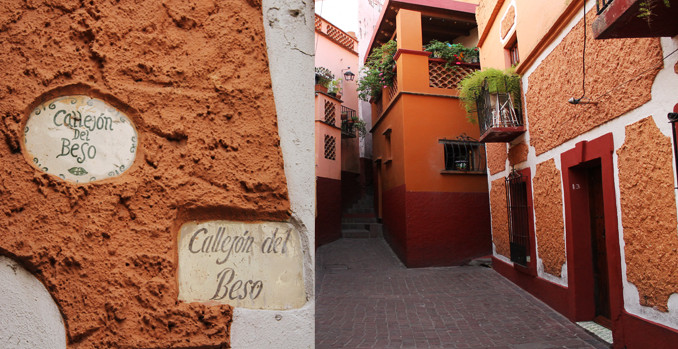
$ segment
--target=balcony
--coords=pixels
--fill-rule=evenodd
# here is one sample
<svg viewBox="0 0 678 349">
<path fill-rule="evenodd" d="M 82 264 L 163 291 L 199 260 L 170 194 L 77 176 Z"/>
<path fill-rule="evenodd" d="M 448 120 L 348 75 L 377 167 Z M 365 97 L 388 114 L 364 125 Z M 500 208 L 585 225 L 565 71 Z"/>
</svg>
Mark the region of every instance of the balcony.
<svg viewBox="0 0 678 349">
<path fill-rule="evenodd" d="M 678 34 L 678 0 L 668 0 L 670 6 L 666 6 L 663 0 L 597 0 L 597 17 L 592 26 L 594 34 L 596 39 L 647 37 L 672 37 Z"/>
<path fill-rule="evenodd" d="M 486 143 L 497 142 L 510 142 L 522 134 L 526 131 L 520 111 L 516 106 L 510 93 L 490 93 L 487 88 L 483 88 L 483 92 L 480 99 L 477 102 L 477 111 L 480 130 L 481 135 L 479 140 Z"/>
<path fill-rule="evenodd" d="M 357 117 L 356 111 L 350 108 L 346 107 L 342 105 L 341 108 L 341 130 L 342 138 L 355 138 L 358 130 L 354 127 L 355 125 L 355 120 Z"/>
</svg>

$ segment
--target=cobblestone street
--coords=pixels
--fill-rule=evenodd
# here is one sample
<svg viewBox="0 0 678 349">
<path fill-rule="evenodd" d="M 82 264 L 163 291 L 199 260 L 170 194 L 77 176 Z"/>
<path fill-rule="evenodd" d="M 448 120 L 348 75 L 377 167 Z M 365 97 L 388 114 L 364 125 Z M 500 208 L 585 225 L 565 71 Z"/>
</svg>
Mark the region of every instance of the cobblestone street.
<svg viewBox="0 0 678 349">
<path fill-rule="evenodd" d="M 516 348 L 527 349 L 550 348 L 607 348 L 606 344 L 586 332 L 535 298 L 511 283 L 489 268 L 477 266 L 408 269 L 403 266 L 383 239 L 342 239 L 321 247 L 317 251 L 316 348 Z"/>
</svg>

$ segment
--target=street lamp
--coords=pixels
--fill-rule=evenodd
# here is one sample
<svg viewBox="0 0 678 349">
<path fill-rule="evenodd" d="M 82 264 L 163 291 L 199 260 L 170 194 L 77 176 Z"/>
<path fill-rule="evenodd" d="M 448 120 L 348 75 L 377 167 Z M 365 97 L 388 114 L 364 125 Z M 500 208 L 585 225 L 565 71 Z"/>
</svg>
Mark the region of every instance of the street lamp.
<svg viewBox="0 0 678 349">
<path fill-rule="evenodd" d="M 342 70 L 345 82 L 346 81 L 353 81 L 355 77 L 355 74 L 350 71 L 350 66 L 347 68 Z M 343 71 L 346 70 L 345 72 Z"/>
</svg>

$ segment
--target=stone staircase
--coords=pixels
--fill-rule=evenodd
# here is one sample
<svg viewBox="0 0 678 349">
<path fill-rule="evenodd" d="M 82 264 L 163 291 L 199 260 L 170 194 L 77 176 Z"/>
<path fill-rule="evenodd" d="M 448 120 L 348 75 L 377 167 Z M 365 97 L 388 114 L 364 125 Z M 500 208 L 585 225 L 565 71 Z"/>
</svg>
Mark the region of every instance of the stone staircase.
<svg viewBox="0 0 678 349">
<path fill-rule="evenodd" d="M 366 194 L 351 207 L 342 213 L 342 238 L 376 238 L 382 236 L 382 224 L 378 222 L 377 217 L 374 211 L 374 195 L 370 189 Z"/>
</svg>

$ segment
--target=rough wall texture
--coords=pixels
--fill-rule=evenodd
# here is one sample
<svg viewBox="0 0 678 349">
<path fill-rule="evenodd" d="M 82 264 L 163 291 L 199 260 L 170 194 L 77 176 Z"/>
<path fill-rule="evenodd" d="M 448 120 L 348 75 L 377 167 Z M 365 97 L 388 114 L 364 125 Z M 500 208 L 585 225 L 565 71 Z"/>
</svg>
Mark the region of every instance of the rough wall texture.
<svg viewBox="0 0 678 349">
<path fill-rule="evenodd" d="M 509 31 L 513 26 L 515 22 L 515 6 L 511 6 L 507 11 L 504 18 L 501 23 L 501 38 L 504 39 L 508 33 Z"/>
<path fill-rule="evenodd" d="M 151 348 L 229 346 L 230 306 L 177 303 L 175 234 L 183 221 L 196 219 L 285 220 L 290 216 L 264 39 L 260 1 L 219 2 L 145 1 L 54 2 L 9 2 L 0 7 L 0 65 L 11 68 L 0 70 L 0 136 L 0 197 L 4 214 L 0 216 L 0 253 L 16 259 L 42 281 L 56 301 L 64 318 L 70 348 L 106 347 Z M 86 185 L 72 185 L 36 170 L 22 156 L 20 131 L 29 111 L 40 96 L 70 92 L 89 93 L 123 106 L 139 131 L 139 148 L 135 165 L 121 177 Z"/>
<path fill-rule="evenodd" d="M 497 4 L 498 0 L 484 0 L 480 0 L 478 6 L 476 10 L 476 19 L 478 26 L 478 30 L 479 34 L 483 32 L 490 18 L 496 4 Z M 505 0 L 499 0 L 503 3 Z"/>
<path fill-rule="evenodd" d="M 511 147 L 508 154 L 509 163 L 511 166 L 516 165 L 527 160 L 529 149 L 528 145 L 524 141 L 518 144 Z"/>
<path fill-rule="evenodd" d="M 552 159 L 538 164 L 536 168 L 536 173 L 533 179 L 533 189 L 538 254 L 542 260 L 545 272 L 560 277 L 562 267 L 566 261 L 562 198 L 561 179 L 560 171 L 555 166 L 555 161 Z"/>
<path fill-rule="evenodd" d="M 568 99 L 582 96 L 582 76 L 581 61 L 583 45 L 583 24 L 581 20 L 529 77 L 529 86 L 526 96 L 527 113 L 529 120 L 530 144 L 536 148 L 536 153 L 540 154 L 599 125 L 617 117 L 646 103 L 651 99 L 651 86 L 659 69 L 653 67 L 662 66 L 662 53 L 659 38 L 619 39 L 611 40 L 595 40 L 592 35 L 587 35 L 586 48 L 586 98 L 598 103 L 573 105 L 568 103 Z M 595 11 L 590 11 L 587 18 L 588 30 L 595 17 Z"/>
<path fill-rule="evenodd" d="M 501 178 L 492 182 L 492 187 L 490 193 L 490 199 L 492 223 L 492 240 L 495 246 L 496 253 L 500 254 L 507 257 L 510 257 L 509 237 L 508 228 L 508 222 L 506 204 L 506 199 L 505 180 Z"/>
<path fill-rule="evenodd" d="M 486 143 L 487 161 L 488 168 L 491 174 L 495 174 L 502 171 L 506 169 L 507 151 L 507 147 L 506 143 Z"/>
<path fill-rule="evenodd" d="M 675 194 L 673 179 L 671 140 L 660 133 L 652 118 L 649 117 L 626 127 L 626 136 L 624 145 L 617 151 L 620 183 L 620 197 L 627 269 L 627 279 L 637 287 L 641 305 L 654 307 L 664 312 L 668 311 L 667 304 L 670 295 L 678 292 L 678 239 Z"/>
</svg>

